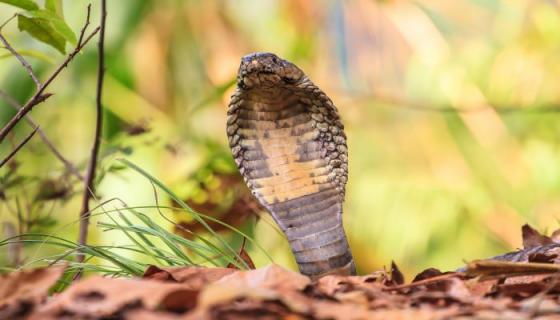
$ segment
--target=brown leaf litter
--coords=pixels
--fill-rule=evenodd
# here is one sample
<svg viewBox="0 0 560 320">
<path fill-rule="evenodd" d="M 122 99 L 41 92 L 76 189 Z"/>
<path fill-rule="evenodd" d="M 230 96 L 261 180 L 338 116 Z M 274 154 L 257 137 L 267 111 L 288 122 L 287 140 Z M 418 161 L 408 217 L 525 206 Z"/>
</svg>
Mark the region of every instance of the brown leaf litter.
<svg viewBox="0 0 560 320">
<path fill-rule="evenodd" d="M 63 274 L 63 267 L 53 267 L 15 272 L 0 278 L 0 319 L 133 319 L 137 320 L 158 319 L 168 320 L 221 319 L 495 319 L 560 319 L 560 270 L 557 236 L 547 237 L 526 226 L 523 228 L 524 248 L 518 251 L 490 259 L 470 262 L 462 271 L 443 273 L 433 267 L 418 274 L 411 283 L 406 283 L 396 264 L 392 263 L 390 271 L 380 271 L 364 276 L 347 276 L 329 275 L 314 281 L 305 276 L 274 265 L 247 271 L 225 268 L 179 267 L 165 268 L 150 266 L 142 278 L 112 278 L 93 276 L 74 283 L 61 293 L 49 296 L 49 290 Z"/>
</svg>

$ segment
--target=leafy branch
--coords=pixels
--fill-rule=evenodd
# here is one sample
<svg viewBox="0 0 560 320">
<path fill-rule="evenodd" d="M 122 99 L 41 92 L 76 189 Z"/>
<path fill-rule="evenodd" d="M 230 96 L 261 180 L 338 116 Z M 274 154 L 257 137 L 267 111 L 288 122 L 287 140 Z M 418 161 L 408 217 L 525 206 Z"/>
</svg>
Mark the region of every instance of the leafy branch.
<svg viewBox="0 0 560 320">
<path fill-rule="evenodd" d="M 99 31 L 100 27 L 95 28 L 88 36 L 85 36 L 86 29 L 89 24 L 90 10 L 90 6 L 88 6 L 88 12 L 86 22 L 84 28 L 81 30 L 80 39 L 77 43 L 74 49 L 46 80 L 42 85 L 37 79 L 39 84 L 36 91 L 33 95 L 18 111 L 0 131 L 0 143 L 2 143 L 9 132 L 11 132 L 18 122 L 22 120 L 35 106 L 43 102 L 53 94 L 45 92 L 50 84 L 54 81 L 61 72 Z M 7 49 L 14 53 L 15 53 L 18 60 L 25 61 L 25 59 L 14 50 Z M 29 68 L 25 68 L 32 78 L 36 78 L 30 66 Z M 4 45 L 8 48 L 11 48 L 10 44 L 6 41 Z"/>
<path fill-rule="evenodd" d="M 54 144 L 48 137 L 45 132 L 41 129 L 35 121 L 30 115 L 26 115 L 25 119 L 30 126 L 37 132 L 45 145 L 50 149 L 53 154 L 58 160 L 62 162 L 68 172 L 72 174 L 80 180 L 84 180 L 80 172 L 74 165 L 74 164 L 64 157 Z M 15 109 L 17 111 L 22 107 L 16 100 L 5 92 L 0 89 L 0 98 L 2 98 L 6 101 L 8 105 Z M 1 168 L 4 163 L 1 163 L 0 166 Z"/>
</svg>

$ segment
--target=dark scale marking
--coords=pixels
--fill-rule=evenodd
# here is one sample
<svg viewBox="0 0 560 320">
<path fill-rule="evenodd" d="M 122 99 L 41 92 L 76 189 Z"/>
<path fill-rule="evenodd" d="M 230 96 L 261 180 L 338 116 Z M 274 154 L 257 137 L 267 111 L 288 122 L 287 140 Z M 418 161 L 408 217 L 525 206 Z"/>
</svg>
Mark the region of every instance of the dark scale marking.
<svg viewBox="0 0 560 320">
<path fill-rule="evenodd" d="M 309 154 L 314 153 L 318 151 L 322 151 L 323 147 L 321 142 L 313 141 L 310 141 L 306 142 L 300 143 L 296 151 L 297 154 L 301 157 L 306 154 Z"/>
<path fill-rule="evenodd" d="M 318 150 L 320 151 L 315 151 L 303 152 L 299 153 L 299 157 L 297 161 L 300 162 L 305 162 L 309 161 L 323 158 L 325 153 L 324 152 L 323 150 Z"/>
<path fill-rule="evenodd" d="M 273 126 L 277 129 L 294 127 L 297 125 L 306 123 L 310 120 L 310 116 L 302 113 L 291 117 L 290 118 L 282 119 L 274 121 L 270 120 L 263 120 L 259 121 L 256 119 L 249 119 L 239 116 L 235 123 L 241 128 L 252 129 L 258 129 L 258 122 L 268 123 Z"/>
<path fill-rule="evenodd" d="M 292 208 L 288 210 L 278 212 L 279 218 L 286 219 L 284 220 L 290 221 L 293 219 L 300 219 L 300 217 L 308 215 L 314 215 L 318 212 L 323 212 L 327 209 L 337 207 L 340 212 L 341 210 L 338 196 L 332 196 L 323 200 L 311 203 L 307 203 L 303 202 L 300 207 Z"/>
<path fill-rule="evenodd" d="M 283 230 L 290 239 L 295 239 L 307 237 L 306 240 L 312 240 L 316 233 L 325 232 L 331 232 L 340 225 L 341 225 L 340 220 L 336 217 L 325 217 L 319 221 L 315 221 L 312 223 L 303 225 L 299 228 L 295 228 Z"/>
<path fill-rule="evenodd" d="M 307 121 L 304 126 L 294 127 L 292 127 L 292 129 L 290 133 L 291 136 L 300 136 L 304 135 L 304 134 L 312 131 L 316 129 L 312 127 L 311 127 Z"/>
<path fill-rule="evenodd" d="M 297 227 L 301 227 L 307 224 L 317 220 L 321 220 L 323 217 L 331 215 L 336 215 L 341 213 L 341 208 L 337 205 L 331 205 L 321 210 L 311 211 L 305 211 L 305 214 L 301 214 L 297 216 L 283 217 L 279 217 L 285 224 L 289 224 Z"/>
<path fill-rule="evenodd" d="M 311 248 L 307 248 L 301 251 L 295 251 L 296 262 L 301 263 L 305 263 L 317 261 L 322 261 L 326 258 L 329 260 L 338 258 L 345 253 L 347 249 L 346 243 L 346 239 L 342 238 L 343 239 L 336 240 L 322 247 L 318 248 L 312 248 L 316 250 L 308 250 Z M 306 250 L 309 254 L 299 254 L 305 252 Z"/>
<path fill-rule="evenodd" d="M 256 170 L 251 170 L 247 169 L 245 176 L 251 179 L 257 179 L 261 178 L 268 177 L 272 176 L 272 173 L 268 167 L 265 168 Z"/>
<path fill-rule="evenodd" d="M 285 119 L 290 118 L 299 114 L 306 112 L 306 109 L 304 105 L 297 103 L 287 108 L 280 111 L 278 119 Z"/>
<path fill-rule="evenodd" d="M 248 150 L 244 152 L 244 159 L 247 160 L 253 160 L 266 159 L 268 158 L 264 153 L 262 150 Z"/>
<path fill-rule="evenodd" d="M 258 94 L 253 93 L 247 96 L 240 105 L 240 107 L 247 107 L 255 104 L 259 104 L 266 105 L 267 111 L 279 111 L 285 108 L 285 106 L 295 104 L 299 102 L 299 99 L 295 96 L 291 95 L 287 90 L 286 94 L 282 96 L 278 96 L 272 99 L 264 93 Z"/>
<path fill-rule="evenodd" d="M 240 108 L 238 112 L 239 116 L 244 119 L 259 120 L 283 120 L 291 118 L 302 113 L 306 112 L 305 106 L 299 103 L 294 103 L 294 104 L 281 110 L 276 111 L 264 110 L 255 111 L 255 110 L 247 108 Z"/>
<path fill-rule="evenodd" d="M 325 263 L 309 262 L 311 263 L 298 263 L 301 272 L 305 274 L 320 274 L 325 272 L 325 269 L 329 270 L 330 269 L 337 269 L 347 267 L 352 269 L 356 269 L 353 263 L 352 255 L 349 251 L 348 253 L 341 256 L 329 258 Z"/>
<path fill-rule="evenodd" d="M 328 258 L 326 262 L 327 262 L 328 266 L 332 268 L 338 268 L 342 267 L 346 265 L 352 261 L 352 257 L 350 252 L 344 252 L 346 253 L 340 255 Z M 313 274 L 321 270 L 320 267 L 318 267 L 316 263 L 312 262 L 308 262 L 306 263 L 301 263 L 300 266 L 301 267 L 307 270 Z"/>
<path fill-rule="evenodd" d="M 351 261 L 353 260 L 350 251 L 347 251 L 343 253 L 345 254 L 339 256 L 333 257 L 329 259 L 329 264 L 331 268 L 338 268 L 343 266 L 347 264 Z"/>
<path fill-rule="evenodd" d="M 291 239 L 290 244 L 294 251 L 295 252 L 301 252 L 313 248 L 317 249 L 322 248 L 329 245 L 337 242 L 341 242 L 345 240 L 344 233 L 334 232 L 325 232 L 321 233 L 314 237 L 312 242 L 306 242 L 305 239 Z M 311 248 L 310 243 L 312 246 Z"/>
<path fill-rule="evenodd" d="M 276 123 L 276 127 L 279 128 L 288 128 L 293 127 L 299 124 L 302 124 L 307 122 L 311 119 L 309 115 L 304 113 L 302 113 L 288 118 L 275 121 Z"/>
<path fill-rule="evenodd" d="M 247 169 L 268 169 L 268 165 L 266 161 L 264 160 L 258 159 L 260 160 L 243 160 L 242 165 Z"/>
<path fill-rule="evenodd" d="M 331 188 L 328 190 L 323 191 L 325 192 L 316 193 L 308 195 L 298 198 L 286 201 L 282 203 L 276 204 L 271 208 L 272 211 L 277 212 L 289 210 L 295 208 L 304 204 L 318 203 L 318 202 L 329 198 L 336 195 L 340 196 L 339 195 L 335 188 Z"/>
</svg>

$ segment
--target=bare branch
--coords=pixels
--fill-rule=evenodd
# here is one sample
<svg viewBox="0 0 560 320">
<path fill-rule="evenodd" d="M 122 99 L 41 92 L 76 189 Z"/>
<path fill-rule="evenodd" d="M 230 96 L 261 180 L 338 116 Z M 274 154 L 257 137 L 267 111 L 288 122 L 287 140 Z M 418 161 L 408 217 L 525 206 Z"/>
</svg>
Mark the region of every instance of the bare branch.
<svg viewBox="0 0 560 320">
<path fill-rule="evenodd" d="M 5 26 L 12 20 L 17 16 L 17 13 L 13 15 L 8 19 L 1 25 L 0 26 L 0 31 L 2 30 L 4 26 Z"/>
<path fill-rule="evenodd" d="M 0 163 L 0 168 L 4 166 L 26 143 L 32 138 L 37 131 L 38 129 L 38 127 L 37 127 L 23 140 L 7 155 L 5 159 L 3 159 Z"/>
<path fill-rule="evenodd" d="M 38 90 L 42 86 L 39 80 L 35 74 L 30 64 L 11 46 L 7 40 L 2 34 L 0 31 L 0 40 L 4 45 L 4 46 L 12 55 L 16 57 L 19 62 L 20 62 L 34 82 Z"/>
<path fill-rule="evenodd" d="M 1 144 L 7 135 L 24 116 L 32 110 L 34 106 L 46 100 L 51 94 L 45 92 L 46 89 L 60 73 L 95 35 L 100 29 L 100 27 L 96 27 L 80 44 L 79 42 L 75 48 L 50 76 L 29 100 L 25 104 L 0 131 L 0 142 Z M 90 22 L 86 21 L 86 25 Z M 82 38 L 83 34 L 79 37 Z M 85 32 L 85 29 L 81 30 Z"/>
<path fill-rule="evenodd" d="M 104 51 L 105 29 L 107 12 L 106 9 L 106 0 L 101 0 L 101 12 L 100 33 L 98 45 L 98 70 L 97 79 L 96 102 L 96 122 L 94 142 L 92 148 L 86 176 L 84 180 L 84 191 L 82 203 L 82 208 L 80 212 L 80 226 L 78 243 L 80 247 L 86 246 L 87 241 L 90 211 L 89 208 L 89 203 L 92 197 L 95 197 L 95 187 L 94 182 L 100 145 L 101 140 L 103 117 L 102 94 L 105 71 L 105 60 Z M 78 262 L 83 262 L 84 258 L 84 254 L 79 254 L 77 257 Z M 80 272 L 76 277 L 79 277 Z"/>
<path fill-rule="evenodd" d="M 46 134 L 38 125 L 29 114 L 24 117 L 30 126 L 34 129 L 36 129 L 40 137 L 45 144 L 51 151 L 57 159 L 63 163 L 67 171 L 75 175 L 78 179 L 83 180 L 83 177 L 80 172 L 70 161 L 65 158 L 49 139 Z M 10 106 L 16 110 L 20 110 L 21 106 L 16 100 L 4 91 L 0 90 L 0 97 L 4 99 L 8 104 Z"/>
<path fill-rule="evenodd" d="M 78 45 L 78 46 L 82 44 L 83 38 L 86 31 L 90 23 L 91 5 L 92 4 L 88 4 L 87 9 L 86 23 L 84 25 L 81 30 L 79 38 L 77 43 Z"/>
</svg>

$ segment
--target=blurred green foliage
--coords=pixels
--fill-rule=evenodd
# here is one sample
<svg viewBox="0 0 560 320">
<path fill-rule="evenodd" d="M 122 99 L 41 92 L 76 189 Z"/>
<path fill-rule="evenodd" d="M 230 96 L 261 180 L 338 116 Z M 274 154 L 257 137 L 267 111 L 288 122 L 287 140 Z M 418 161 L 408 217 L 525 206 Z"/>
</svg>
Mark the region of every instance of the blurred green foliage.
<svg viewBox="0 0 560 320">
<path fill-rule="evenodd" d="M 109 1 L 107 40 L 107 74 L 104 100 L 105 122 L 99 196 L 101 201 L 116 197 L 132 206 L 153 206 L 156 202 L 150 181 L 119 164 L 115 159 L 124 156 L 163 181 L 185 200 L 200 192 L 201 181 L 211 181 L 213 172 L 235 172 L 226 146 L 225 113 L 240 57 L 252 51 L 270 51 L 296 63 L 334 100 L 344 120 L 349 142 L 350 173 L 344 219 L 359 271 L 365 274 L 388 264 L 392 258 L 408 274 L 430 266 L 448 269 L 460 266 L 463 261 L 493 255 L 520 246 L 520 226 L 527 221 L 541 230 L 557 229 L 560 210 L 560 80 L 560 1 L 461 0 L 457 1 L 307 1 L 303 0 L 229 1 L 127 1 Z M 0 168 L 4 192 L 0 208 L 0 221 L 16 225 L 18 212 L 26 214 L 33 210 L 59 221 L 42 227 L 71 240 L 76 239 L 79 201 L 80 186 L 36 137 L 16 158 L 17 168 Z M 48 91 L 56 94 L 31 114 L 66 157 L 83 170 L 93 141 L 96 52 L 93 42 L 69 66 Z M 2 31 L 17 50 L 23 52 L 43 79 L 64 57 L 58 51 L 18 31 L 16 23 L 9 23 Z M 295 267 L 287 245 L 269 218 L 248 219 L 243 227 L 279 264 Z M 0 88 L 22 103 L 33 93 L 33 83 L 15 59 L 0 52 Z M 85 19 L 87 2 L 62 0 L 65 21 L 77 34 Z M 92 222 L 91 243 L 114 245 L 129 243 L 125 235 L 109 234 L 96 227 L 99 217 Z M 36 195 L 53 193 L 44 181 L 69 181 L 72 188 L 62 197 L 49 197 L 33 205 Z M 22 122 L 7 142 L 0 146 L 0 154 L 5 155 L 30 129 Z M 49 254 L 49 247 L 27 247 L 24 259 Z M 248 250 L 258 266 L 269 262 L 265 255 L 253 245 Z M 0 23 L 20 11 L 0 2 Z M 0 123 L 5 123 L 14 112 L 0 98 Z M 16 177 L 25 181 L 6 189 L 6 180 Z M 156 223 L 166 223 L 153 209 L 148 215 Z M 170 205 L 169 198 L 160 194 L 159 205 Z M 98 13 L 94 5 L 91 24 L 96 26 Z M 237 246 L 241 240 L 237 234 L 227 236 Z M 8 262 L 8 254 L 0 253 L 0 265 Z"/>
</svg>

